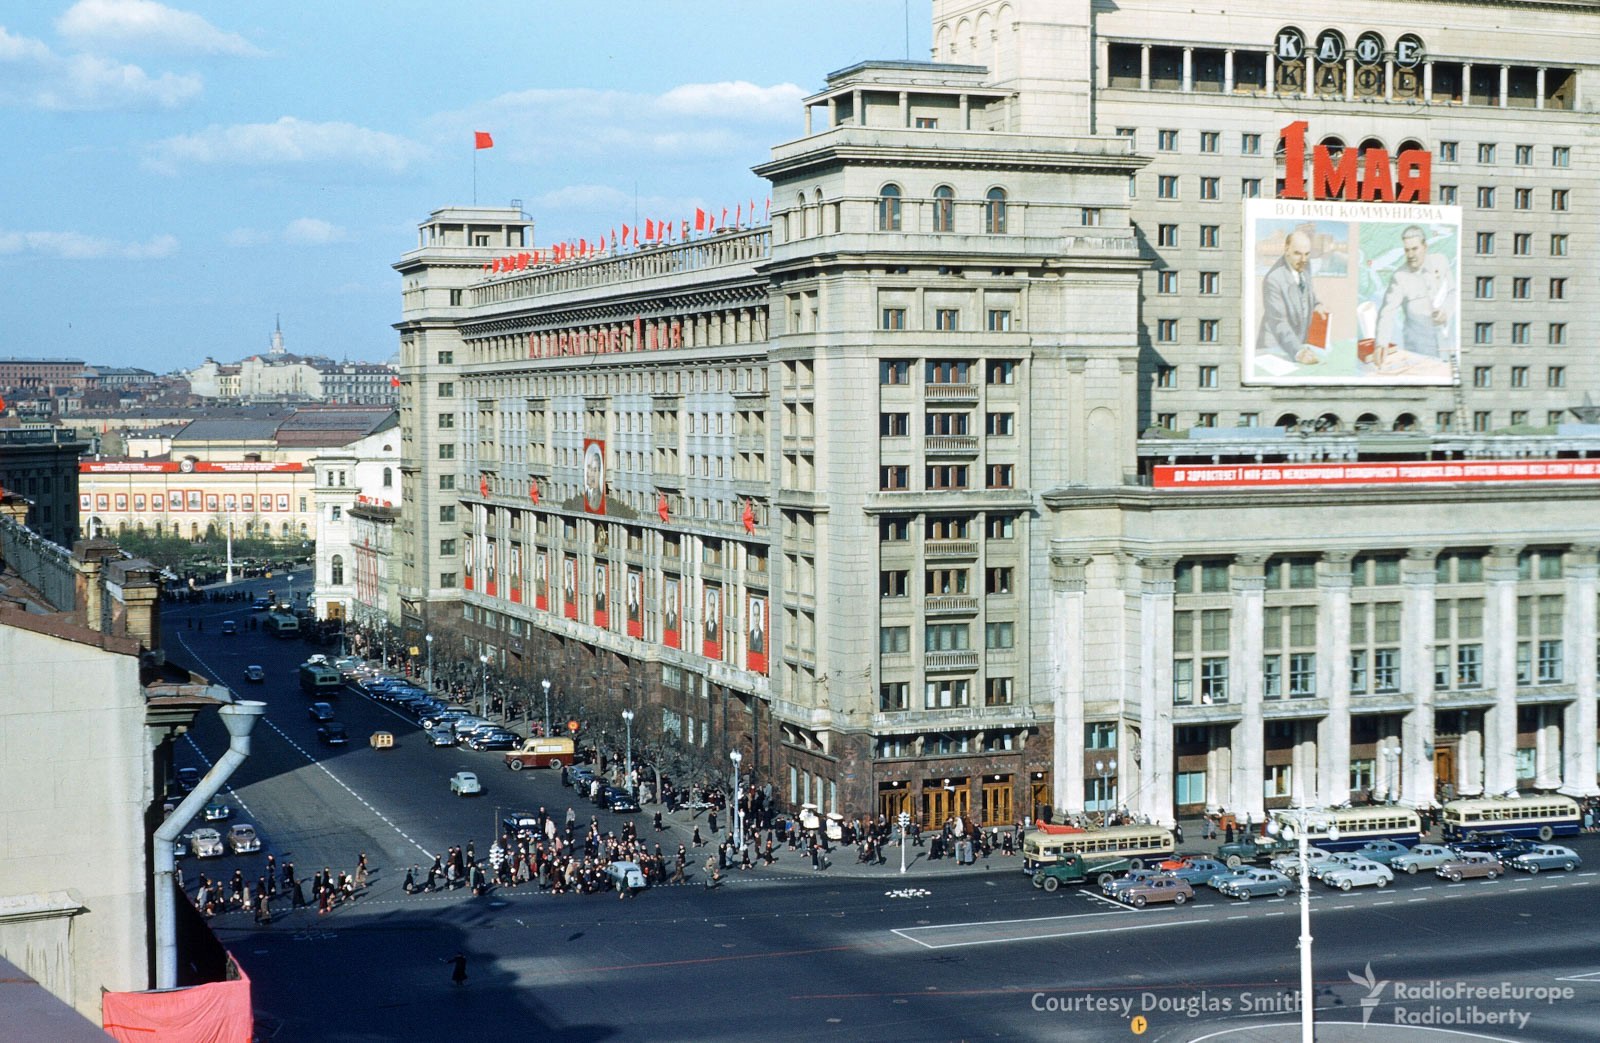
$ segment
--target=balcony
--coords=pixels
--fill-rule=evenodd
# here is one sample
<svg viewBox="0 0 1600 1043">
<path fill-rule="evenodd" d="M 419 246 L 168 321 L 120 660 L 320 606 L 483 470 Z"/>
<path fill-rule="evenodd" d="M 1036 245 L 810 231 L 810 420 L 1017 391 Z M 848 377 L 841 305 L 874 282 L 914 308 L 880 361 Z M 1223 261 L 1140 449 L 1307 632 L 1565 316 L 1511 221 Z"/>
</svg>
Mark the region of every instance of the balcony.
<svg viewBox="0 0 1600 1043">
<path fill-rule="evenodd" d="M 978 542 L 971 540 L 929 540 L 924 543 L 924 557 L 928 560 L 961 559 L 975 559 L 978 554 Z"/>
<path fill-rule="evenodd" d="M 979 446 L 979 438 L 973 435 L 929 435 L 925 442 L 925 452 L 927 456 L 976 456 Z"/>
<path fill-rule="evenodd" d="M 925 612 L 926 616 L 968 615 L 975 614 L 978 609 L 978 597 L 969 595 L 941 595 L 927 597 L 925 601 Z"/>
<path fill-rule="evenodd" d="M 974 650 L 926 652 L 924 666 L 925 672 L 960 672 L 976 670 L 979 664 L 979 653 Z"/>
<path fill-rule="evenodd" d="M 927 384 L 924 389 L 924 398 L 929 401 L 950 402 L 961 402 L 976 403 L 978 399 L 978 385 L 970 383 L 962 384 Z"/>
</svg>

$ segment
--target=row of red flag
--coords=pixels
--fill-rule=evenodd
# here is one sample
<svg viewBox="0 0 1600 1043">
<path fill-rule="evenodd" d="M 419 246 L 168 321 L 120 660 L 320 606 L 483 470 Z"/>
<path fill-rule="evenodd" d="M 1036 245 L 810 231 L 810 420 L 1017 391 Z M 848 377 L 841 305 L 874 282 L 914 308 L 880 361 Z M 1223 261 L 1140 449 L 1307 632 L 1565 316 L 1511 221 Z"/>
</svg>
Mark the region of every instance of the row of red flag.
<svg viewBox="0 0 1600 1043">
<path fill-rule="evenodd" d="M 747 532 L 753 534 L 756 527 L 756 517 L 752 501 L 747 497 L 741 517 L 742 524 Z M 670 519 L 669 501 L 666 493 L 660 493 L 658 497 L 657 512 L 663 523 L 668 523 Z M 540 489 L 537 479 L 530 480 L 529 497 L 532 504 L 536 505 L 540 504 Z M 487 475 L 480 475 L 479 491 L 482 498 L 488 499 L 491 494 Z"/>
<path fill-rule="evenodd" d="M 733 228 L 755 227 L 756 202 L 751 200 L 746 211 L 744 203 L 733 207 L 733 221 L 729 223 L 729 208 L 723 206 L 720 216 L 702 208 L 696 208 L 695 217 L 677 222 L 646 218 L 642 224 L 632 225 L 624 223 L 610 231 L 609 236 L 603 231 L 593 243 L 585 238 L 553 244 L 545 248 L 505 255 L 483 265 L 484 272 L 496 273 L 518 271 L 547 264 L 558 264 L 597 257 L 616 252 L 631 245 L 637 249 L 660 244 L 689 241 L 693 232 L 713 234 Z M 769 220 L 771 202 L 768 198 L 762 220 Z"/>
</svg>

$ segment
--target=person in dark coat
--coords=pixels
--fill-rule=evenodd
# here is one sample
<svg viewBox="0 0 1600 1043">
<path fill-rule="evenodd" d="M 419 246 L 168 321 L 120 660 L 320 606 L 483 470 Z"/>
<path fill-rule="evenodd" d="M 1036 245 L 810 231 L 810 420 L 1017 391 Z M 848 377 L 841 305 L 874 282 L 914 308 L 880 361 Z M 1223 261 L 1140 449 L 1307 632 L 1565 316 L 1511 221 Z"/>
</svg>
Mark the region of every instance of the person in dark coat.
<svg viewBox="0 0 1600 1043">
<path fill-rule="evenodd" d="M 466 971 L 467 959 L 464 954 L 458 952 L 451 957 L 445 958 L 442 962 L 453 963 L 451 979 L 456 986 L 463 986 L 467 981 L 468 976 Z"/>
</svg>

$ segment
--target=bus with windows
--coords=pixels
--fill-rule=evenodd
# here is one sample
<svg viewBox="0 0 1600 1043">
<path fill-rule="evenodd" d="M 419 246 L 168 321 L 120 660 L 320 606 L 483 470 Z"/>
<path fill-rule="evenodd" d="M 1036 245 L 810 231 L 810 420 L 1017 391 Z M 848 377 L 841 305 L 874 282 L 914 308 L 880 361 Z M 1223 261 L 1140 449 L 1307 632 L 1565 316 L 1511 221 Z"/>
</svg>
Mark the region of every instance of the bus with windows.
<svg viewBox="0 0 1600 1043">
<path fill-rule="evenodd" d="M 318 698 L 338 695 L 345 683 L 343 676 L 338 670 L 324 663 L 306 663 L 299 668 L 299 676 L 302 689 L 306 694 Z"/>
<path fill-rule="evenodd" d="M 1324 828 L 1311 830 L 1307 835 L 1311 845 L 1330 851 L 1353 851 L 1372 841 L 1387 840 L 1402 844 L 1409 848 L 1420 842 L 1422 831 L 1421 818 L 1415 809 L 1398 805 L 1378 805 L 1330 809 L 1319 813 L 1318 817 L 1327 824 Z M 1283 829 L 1293 824 L 1294 812 L 1287 810 L 1269 811 L 1269 820 L 1277 826 L 1276 835 L 1281 836 Z"/>
<path fill-rule="evenodd" d="M 1581 814 L 1577 802 L 1565 796 L 1552 794 L 1494 798 L 1459 799 L 1447 802 L 1443 807 L 1440 818 L 1443 837 L 1447 842 L 1467 839 L 1471 834 L 1491 832 L 1549 842 L 1553 837 L 1578 834 L 1581 828 Z"/>
<path fill-rule="evenodd" d="M 290 613 L 274 612 L 268 615 L 263 623 L 263 628 L 267 633 L 272 634 L 280 638 L 291 638 L 299 635 L 300 623 L 297 617 Z"/>
<path fill-rule="evenodd" d="M 1073 852 L 1090 859 L 1120 858 L 1129 860 L 1130 868 L 1138 869 L 1170 857 L 1176 848 L 1173 831 L 1160 826 L 1142 825 L 1123 825 L 1088 829 L 1065 826 L 1045 826 L 1026 831 L 1022 846 L 1024 871 L 1030 874 L 1060 861 Z"/>
</svg>

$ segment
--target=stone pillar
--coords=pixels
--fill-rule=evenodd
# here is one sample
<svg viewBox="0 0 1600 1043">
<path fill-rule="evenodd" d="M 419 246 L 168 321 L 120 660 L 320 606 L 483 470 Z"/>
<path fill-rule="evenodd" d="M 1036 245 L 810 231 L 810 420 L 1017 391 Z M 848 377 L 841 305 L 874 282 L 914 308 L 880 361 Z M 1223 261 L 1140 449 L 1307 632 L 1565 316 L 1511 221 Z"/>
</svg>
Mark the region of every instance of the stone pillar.
<svg viewBox="0 0 1600 1043">
<path fill-rule="evenodd" d="M 1574 700 L 1564 708 L 1562 727 L 1563 792 L 1579 797 L 1600 795 L 1600 787 L 1597 783 L 1597 694 L 1596 687 L 1597 612 L 1597 549 L 1596 545 L 1578 545 L 1569 548 L 1564 565 L 1566 581 L 1564 627 L 1565 668 L 1574 687 Z"/>
<path fill-rule="evenodd" d="M 902 128 L 911 128 L 911 123 L 909 103 L 909 94 L 905 91 L 900 91 L 898 95 L 899 112 Z"/>
<path fill-rule="evenodd" d="M 1535 787 L 1542 790 L 1555 790 L 1562 788 L 1561 767 L 1561 731 L 1557 719 L 1557 708 L 1549 704 L 1537 708 L 1537 726 L 1535 734 Z"/>
<path fill-rule="evenodd" d="M 1233 94 L 1235 87 L 1235 52 L 1232 48 L 1224 51 L 1224 79 L 1223 90 L 1225 94 Z"/>
<path fill-rule="evenodd" d="M 1192 92 L 1193 86 L 1192 74 L 1193 66 L 1193 47 L 1184 47 L 1183 52 L 1181 79 L 1181 91 L 1186 92 Z"/>
<path fill-rule="evenodd" d="M 1484 620 L 1484 660 L 1486 686 L 1495 703 L 1486 712 L 1484 729 L 1485 793 L 1492 796 L 1514 791 L 1517 785 L 1515 759 L 1517 736 L 1517 698 L 1518 684 L 1516 674 L 1518 546 L 1495 546 L 1485 558 L 1483 571 L 1486 584 Z"/>
<path fill-rule="evenodd" d="M 1237 555 L 1231 570 L 1230 664 L 1230 701 L 1237 701 L 1241 708 L 1241 719 L 1234 727 L 1232 746 L 1233 769 L 1225 808 L 1240 818 L 1260 823 L 1264 816 L 1264 737 L 1261 670 L 1265 580 L 1264 576 L 1265 554 Z"/>
<path fill-rule="evenodd" d="M 1150 88 L 1150 44 L 1141 45 L 1140 89 L 1147 92 Z"/>
<path fill-rule="evenodd" d="M 1138 793 L 1129 795 L 1119 786 L 1119 802 L 1126 804 L 1131 812 L 1170 826 L 1173 822 L 1173 788 L 1172 679 L 1174 584 L 1173 571 L 1176 557 L 1142 557 L 1137 562 L 1140 572 L 1139 604 L 1140 656 L 1139 714 L 1141 737 L 1138 764 Z M 1123 776 L 1128 774 L 1125 756 Z"/>
<path fill-rule="evenodd" d="M 1458 768 L 1456 784 L 1458 796 L 1479 796 L 1484 792 L 1483 779 L 1483 733 L 1480 717 L 1468 728 L 1463 728 L 1459 747 Z"/>
<path fill-rule="evenodd" d="M 965 130 L 971 129 L 970 124 L 970 97 L 967 93 L 962 93 L 959 98 L 959 119 L 960 129 Z"/>
<path fill-rule="evenodd" d="M 1338 804 L 1349 798 L 1350 786 L 1350 675 L 1351 571 L 1352 551 L 1332 551 L 1324 554 L 1318 565 L 1318 691 L 1327 701 L 1327 713 L 1318 724 L 1317 795 L 1324 804 Z"/>
<path fill-rule="evenodd" d="M 1344 100 L 1353 102 L 1355 95 L 1354 91 L 1355 71 L 1355 60 L 1353 54 L 1344 58 L 1345 70 L 1345 83 Z"/>
<path fill-rule="evenodd" d="M 1274 52 L 1269 50 L 1266 56 L 1265 75 L 1265 95 L 1270 97 L 1275 95 L 1275 80 L 1276 64 Z"/>
<path fill-rule="evenodd" d="M 1425 103 L 1431 103 L 1432 99 L 1433 71 L 1433 64 L 1430 62 L 1424 64 L 1423 71 L 1423 99 Z"/>
<path fill-rule="evenodd" d="M 1384 74 L 1384 97 L 1385 101 L 1393 101 L 1393 96 L 1395 73 L 1395 65 L 1392 59 L 1386 59 L 1383 64 Z"/>
<path fill-rule="evenodd" d="M 863 107 L 864 101 L 863 91 L 857 89 L 851 93 L 852 103 L 852 114 L 855 125 L 859 127 L 867 127 L 866 114 Z"/>
<path fill-rule="evenodd" d="M 1472 73 L 1473 67 L 1471 63 L 1462 63 L 1462 105 L 1471 105 L 1472 85 Z"/>
<path fill-rule="evenodd" d="M 1051 560 L 1052 610 L 1050 619 L 1054 730 L 1052 756 L 1052 804 L 1071 813 L 1084 811 L 1084 771 L 1083 767 L 1085 671 L 1085 613 L 1087 556 L 1053 555 Z M 1030 807 L 1027 818 L 1031 820 L 1034 809 Z"/>
<path fill-rule="evenodd" d="M 1412 693 L 1412 705 L 1402 719 L 1400 737 L 1403 760 L 1401 767 L 1402 802 L 1415 807 L 1430 807 L 1436 802 L 1432 766 L 1434 727 L 1433 655 L 1435 616 L 1435 560 L 1440 548 L 1412 548 L 1402 562 L 1403 605 L 1402 610 L 1402 690 L 1409 686 Z"/>
<path fill-rule="evenodd" d="M 1500 66 L 1498 103 L 1500 108 L 1508 108 L 1509 73 L 1509 68 L 1506 64 Z"/>
<path fill-rule="evenodd" d="M 1536 70 L 1536 109 L 1541 109 L 1545 108 L 1546 75 L 1546 71 L 1543 66 L 1539 66 Z"/>
</svg>

